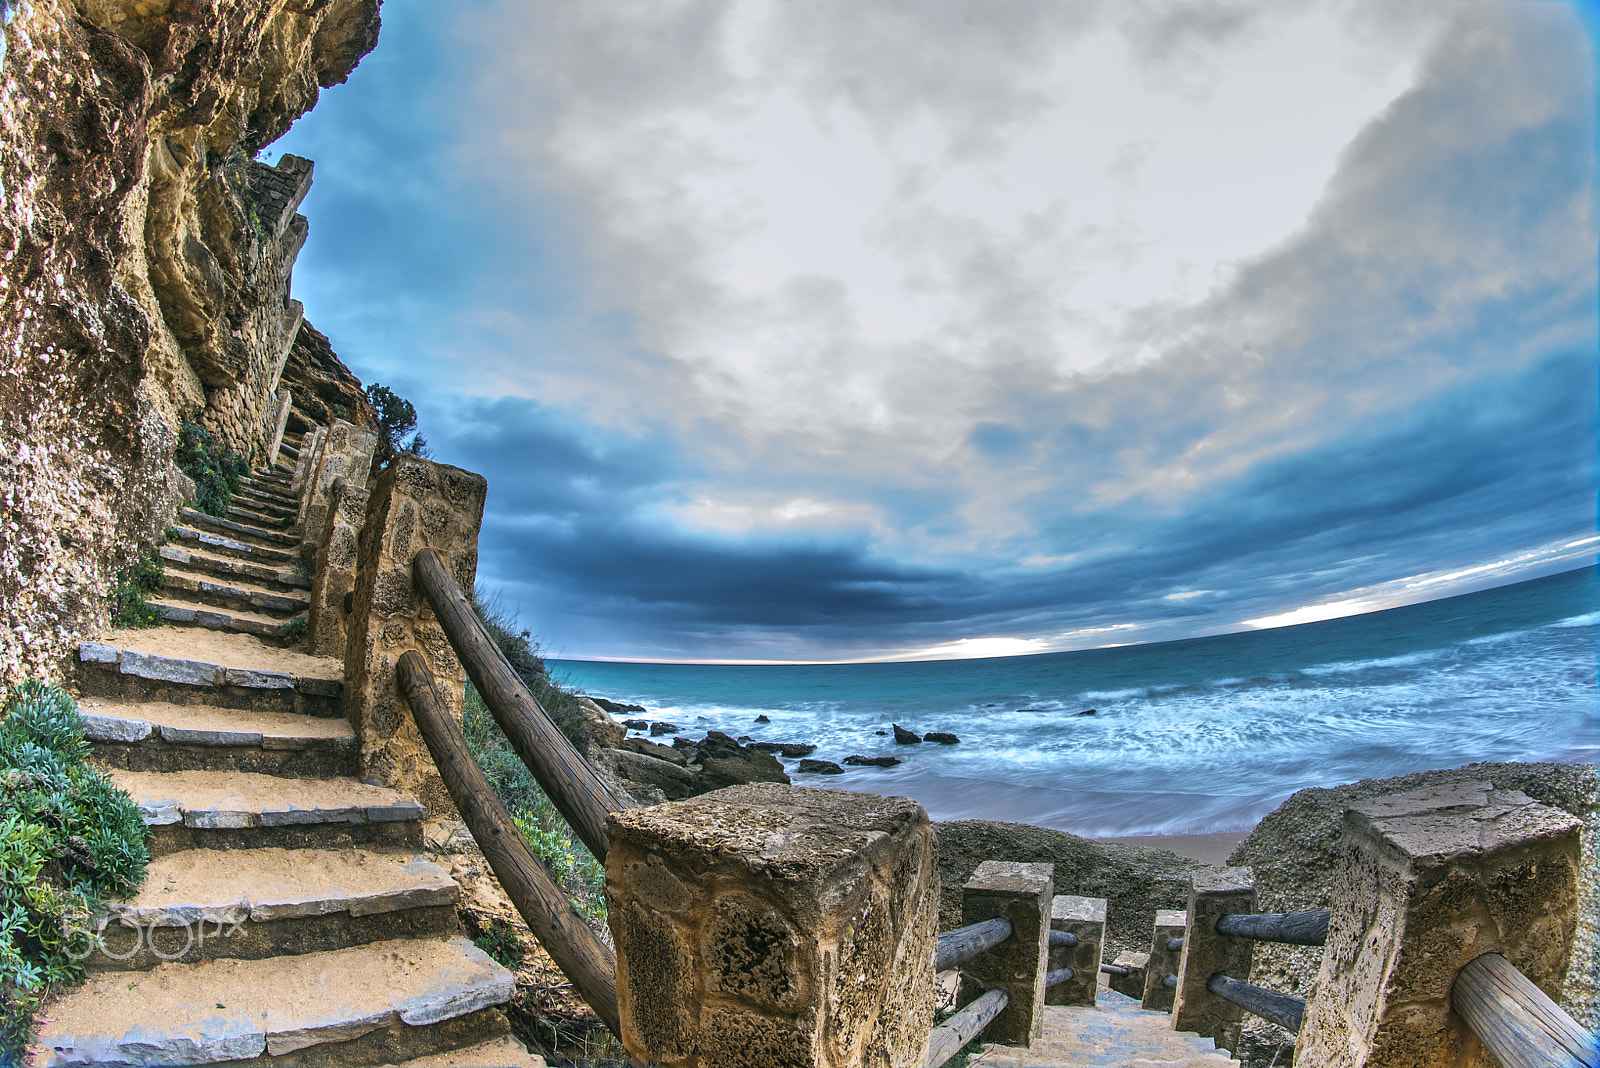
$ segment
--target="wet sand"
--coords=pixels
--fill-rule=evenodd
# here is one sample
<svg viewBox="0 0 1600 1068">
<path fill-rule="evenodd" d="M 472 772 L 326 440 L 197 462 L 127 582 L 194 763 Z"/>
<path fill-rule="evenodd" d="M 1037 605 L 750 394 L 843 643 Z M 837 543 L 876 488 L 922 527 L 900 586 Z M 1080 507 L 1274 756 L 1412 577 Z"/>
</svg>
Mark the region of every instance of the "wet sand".
<svg viewBox="0 0 1600 1068">
<path fill-rule="evenodd" d="M 1248 830 L 1188 835 L 1160 835 L 1098 838 L 1094 840 L 1161 849 L 1217 866 L 1225 866 L 1229 855 L 1237 844 L 1249 835 Z"/>
</svg>

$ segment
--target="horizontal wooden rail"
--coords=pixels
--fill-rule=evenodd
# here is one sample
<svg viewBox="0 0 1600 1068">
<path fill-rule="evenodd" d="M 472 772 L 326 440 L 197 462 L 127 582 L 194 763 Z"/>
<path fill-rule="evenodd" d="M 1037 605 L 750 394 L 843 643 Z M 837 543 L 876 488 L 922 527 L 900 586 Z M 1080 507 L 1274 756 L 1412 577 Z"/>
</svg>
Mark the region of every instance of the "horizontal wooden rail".
<svg viewBox="0 0 1600 1068">
<path fill-rule="evenodd" d="M 1052 930 L 1049 933 L 1048 947 L 1052 949 L 1059 948 L 1072 948 L 1078 945 L 1077 935 L 1072 932 Z"/>
<path fill-rule="evenodd" d="M 1452 986 L 1451 1005 L 1503 1068 L 1600 1068 L 1600 1037 L 1584 1029 L 1502 955 L 1491 953 L 1477 957 L 1460 970 Z"/>
<path fill-rule="evenodd" d="M 1299 945 L 1320 946 L 1326 943 L 1332 910 L 1323 909 L 1310 911 L 1276 914 L 1226 914 L 1217 919 L 1215 929 L 1220 934 L 1257 940 Z"/>
<path fill-rule="evenodd" d="M 1075 976 L 1075 970 L 1069 966 L 1047 972 L 1044 985 L 1047 989 L 1072 980 Z"/>
<path fill-rule="evenodd" d="M 1298 1033 L 1304 1017 L 1306 1000 L 1296 996 L 1265 989 L 1217 972 L 1208 978 L 1207 989 L 1212 993 L 1292 1032 Z"/>
<path fill-rule="evenodd" d="M 998 945 L 1011 937 L 1013 930 L 1011 922 L 1003 918 L 996 918 L 942 933 L 938 938 L 934 971 L 939 972 L 956 966 Z"/>
<path fill-rule="evenodd" d="M 933 1028 L 929 1040 L 929 1053 L 924 1068 L 939 1068 L 964 1047 L 1005 1009 L 1010 996 L 1002 989 L 989 989 L 944 1023 Z"/>
<path fill-rule="evenodd" d="M 620 1037 L 614 954 L 574 911 L 567 895 L 552 881 L 495 795 L 437 689 L 427 665 L 415 650 L 404 653 L 396 665 L 396 679 L 448 792 L 507 895 L 542 946 L 608 1028 Z"/>
<path fill-rule="evenodd" d="M 1166 949 L 1170 952 L 1179 952 L 1183 948 L 1184 942 L 1184 938 L 1180 936 L 1168 941 Z"/>
<path fill-rule="evenodd" d="M 1131 969 L 1122 965 L 1103 963 L 1100 967 L 1101 972 L 1109 975 L 1118 976 L 1126 976 L 1131 974 Z"/>
<path fill-rule="evenodd" d="M 424 547 L 413 560 L 413 576 L 435 612 L 448 639 L 484 701 L 511 744 L 543 790 L 597 860 L 604 862 L 608 847 L 603 826 L 608 813 L 629 807 L 629 802 L 615 796 L 557 727 L 520 679 L 484 629 L 437 550 Z"/>
<path fill-rule="evenodd" d="M 1165 988 L 1175 990 L 1178 985 L 1178 977 L 1175 975 L 1168 975 L 1163 978 L 1162 983 Z"/>
</svg>

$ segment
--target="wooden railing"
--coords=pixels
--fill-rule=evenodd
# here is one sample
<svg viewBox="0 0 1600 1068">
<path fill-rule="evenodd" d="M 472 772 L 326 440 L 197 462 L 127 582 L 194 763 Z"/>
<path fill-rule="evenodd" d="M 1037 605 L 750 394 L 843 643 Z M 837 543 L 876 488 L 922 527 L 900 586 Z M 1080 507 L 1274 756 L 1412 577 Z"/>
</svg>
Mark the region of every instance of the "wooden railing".
<svg viewBox="0 0 1600 1068">
<path fill-rule="evenodd" d="M 1472 960 L 1458 973 L 1450 991 L 1452 1008 L 1504 1068 L 1600 1068 L 1600 1037 L 1582 1028 L 1505 957 L 1490 952 Z"/>
<path fill-rule="evenodd" d="M 1214 923 L 1215 932 L 1223 936 L 1306 946 L 1323 946 L 1327 940 L 1331 911 L 1326 909 L 1291 913 L 1222 914 Z M 1297 1034 L 1302 1026 L 1307 1002 L 1305 998 L 1260 987 L 1243 980 L 1218 972 L 1207 977 L 1206 989 L 1224 1000 Z M 1183 947 L 1185 938 L 1174 938 L 1168 942 L 1167 948 L 1175 952 Z M 1176 987 L 1177 981 L 1174 975 L 1171 986 Z"/>
<path fill-rule="evenodd" d="M 933 1028 L 929 1042 L 929 1053 L 923 1068 L 938 1068 L 963 1048 L 1009 1005 L 1009 995 L 1002 989 L 988 989 L 943 1023 Z M 957 967 L 996 947 L 1013 936 L 1013 924 L 1002 916 L 939 934 L 935 958 L 935 972 Z M 1047 948 L 1070 948 L 1078 945 L 1078 938 L 1073 932 L 1050 930 L 1047 936 Z M 1071 981 L 1076 973 L 1071 967 L 1047 971 L 1044 984 L 1046 989 Z"/>
</svg>

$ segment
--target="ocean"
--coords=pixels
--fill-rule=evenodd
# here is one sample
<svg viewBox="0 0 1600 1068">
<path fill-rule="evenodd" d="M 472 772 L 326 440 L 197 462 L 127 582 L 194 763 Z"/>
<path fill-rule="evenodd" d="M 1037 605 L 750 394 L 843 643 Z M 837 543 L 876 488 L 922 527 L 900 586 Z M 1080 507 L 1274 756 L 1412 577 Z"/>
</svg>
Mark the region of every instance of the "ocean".
<svg viewBox="0 0 1600 1068">
<path fill-rule="evenodd" d="M 784 763 L 799 784 L 915 797 L 935 820 L 975 818 L 1021 821 L 1090 836 L 1197 834 L 1248 829 L 1296 790 L 1486 761 L 1596 761 L 1600 749 L 1595 666 L 1600 609 L 1594 568 L 1588 568 L 1491 590 L 1359 616 L 1275 629 L 1140 646 L 973 660 L 850 665 L 710 666 L 551 660 L 552 673 L 584 692 L 649 708 L 642 718 L 671 720 L 693 738 L 715 729 L 761 741 L 814 743 L 814 757 L 838 761 L 851 754 L 897 756 L 904 762 L 893 768 L 849 768 L 840 776 L 797 775 L 793 759 Z M 912 730 L 955 733 L 960 744 L 897 745 L 887 734 L 893 722 Z"/>
</svg>

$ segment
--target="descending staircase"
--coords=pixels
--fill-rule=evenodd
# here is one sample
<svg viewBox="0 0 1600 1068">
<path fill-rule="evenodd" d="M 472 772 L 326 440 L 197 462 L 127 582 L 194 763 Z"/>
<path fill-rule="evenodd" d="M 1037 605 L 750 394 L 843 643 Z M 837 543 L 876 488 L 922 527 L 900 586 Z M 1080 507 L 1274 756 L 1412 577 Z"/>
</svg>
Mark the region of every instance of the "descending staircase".
<svg viewBox="0 0 1600 1068">
<path fill-rule="evenodd" d="M 1217 1048 L 1211 1039 L 1173 1030 L 1169 1013 L 1143 1010 L 1138 1000 L 1102 987 L 1095 1006 L 1047 1006 L 1044 1010 L 1044 1034 L 1028 1049 L 989 1045 L 968 1061 L 969 1068 L 1238 1068 L 1239 1062 Z"/>
<path fill-rule="evenodd" d="M 421 854 L 423 809 L 411 796 L 357 780 L 357 740 L 342 714 L 342 664 L 285 647 L 305 615 L 310 580 L 294 569 L 298 500 L 288 494 L 289 472 L 278 468 L 253 473 L 224 521 L 186 510 L 163 550 L 168 586 L 153 603 L 174 628 L 114 632 L 79 648 L 81 702 L 96 760 L 138 803 L 148 824 L 151 859 L 148 880 L 133 899 L 115 904 L 86 982 L 46 1006 L 31 1060 L 36 1066 L 224 1064 L 283 1065 L 543 1066 L 511 1036 L 501 1006 L 513 996 L 514 977 L 463 937 L 455 914 L 458 886 Z"/>
</svg>

